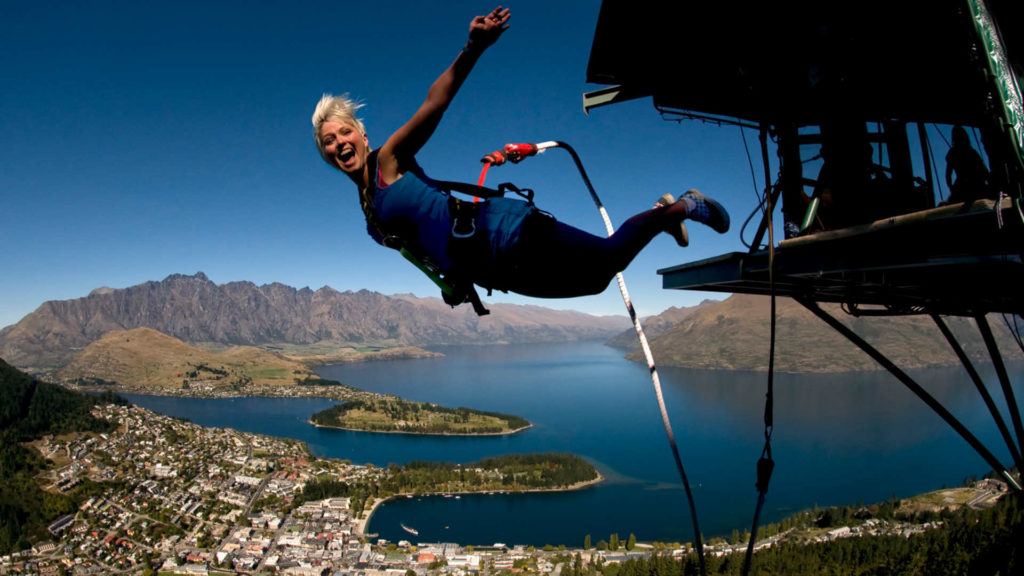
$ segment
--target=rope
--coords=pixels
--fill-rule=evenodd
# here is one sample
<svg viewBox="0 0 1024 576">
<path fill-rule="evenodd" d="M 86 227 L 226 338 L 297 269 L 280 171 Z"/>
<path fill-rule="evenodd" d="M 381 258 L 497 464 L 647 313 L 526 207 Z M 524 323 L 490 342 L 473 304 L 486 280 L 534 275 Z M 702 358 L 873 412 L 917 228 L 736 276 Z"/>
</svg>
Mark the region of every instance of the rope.
<svg viewBox="0 0 1024 576">
<path fill-rule="evenodd" d="M 666 408 L 657 371 L 649 344 L 630 298 L 623 276 L 620 271 L 616 277 L 623 300 L 635 330 L 649 368 L 662 420 L 677 469 L 685 490 L 690 508 L 694 532 L 695 547 L 697 551 L 701 575 L 706 574 L 702 537 L 692 491 L 682 462 Z M 590 194 L 600 213 L 609 237 L 615 232 L 606 210 L 596 193 L 575 150 L 567 144 L 562 142 L 539 143 L 538 148 L 547 147 L 557 147 L 565 149 L 571 156 Z"/>
<path fill-rule="evenodd" d="M 492 163 L 490 162 L 484 162 L 482 168 L 481 173 L 479 177 L 477 185 L 482 187 L 486 178 L 487 173 Z"/>
<path fill-rule="evenodd" d="M 701 532 L 691 487 L 682 462 L 666 408 L 658 374 L 649 344 L 629 295 L 622 272 L 616 274 L 616 279 L 625 305 L 647 362 L 662 420 L 677 469 L 683 484 L 690 508 L 694 532 L 695 547 L 698 555 L 701 576 L 706 575 L 706 569 Z M 526 157 L 542 152 L 549 148 L 562 148 L 570 154 L 585 185 L 602 218 L 609 237 L 615 231 L 607 212 L 596 192 L 575 150 L 568 144 L 558 141 L 548 141 L 535 144 L 507 144 L 504 150 L 487 155 L 482 160 L 484 165 L 478 185 L 483 183 L 488 168 L 492 165 L 501 165 L 507 160 L 517 163 Z"/>
</svg>

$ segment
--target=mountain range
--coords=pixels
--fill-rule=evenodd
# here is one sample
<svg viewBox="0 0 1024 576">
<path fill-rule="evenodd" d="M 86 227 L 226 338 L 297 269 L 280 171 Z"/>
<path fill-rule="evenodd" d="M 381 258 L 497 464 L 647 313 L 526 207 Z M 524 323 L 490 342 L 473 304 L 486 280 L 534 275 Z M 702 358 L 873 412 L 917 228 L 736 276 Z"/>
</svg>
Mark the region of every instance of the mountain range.
<svg viewBox="0 0 1024 576">
<path fill-rule="evenodd" d="M 477 317 L 468 305 L 453 309 L 437 298 L 419 298 L 409 295 L 389 296 L 365 290 L 340 292 L 325 286 L 315 291 L 308 288 L 297 289 L 277 283 L 258 286 L 248 281 L 216 285 L 200 272 L 192 276 L 177 274 L 123 289 L 100 288 L 79 299 L 46 302 L 16 324 L 0 330 L 0 358 L 31 373 L 51 372 L 69 363 L 79 351 L 111 331 L 147 327 L 190 344 L 208 347 L 255 346 L 274 349 L 292 346 L 321 347 L 325 349 L 474 344 L 569 341 L 607 338 L 630 325 L 624 316 L 598 316 L 537 306 L 490 304 L 491 315 Z"/>
<path fill-rule="evenodd" d="M 737 294 L 722 301 L 706 301 L 692 308 L 672 308 L 645 322 L 652 351 L 658 365 L 708 369 L 747 370 L 763 371 L 768 369 L 770 349 L 771 305 L 769 297 Z M 781 297 L 776 300 L 775 320 L 776 332 L 774 369 L 781 372 L 806 373 L 846 372 L 882 369 L 876 362 L 809 311 L 790 298 Z M 958 359 L 930 316 L 918 315 L 891 317 L 865 316 L 855 317 L 845 313 L 838 304 L 821 304 L 822 308 L 880 351 L 902 369 L 912 369 L 959 364 Z M 945 317 L 944 321 L 957 338 L 972 361 L 982 363 L 991 361 L 973 318 Z M 1022 351 L 1002 316 L 993 314 L 987 319 L 1006 361 L 1022 360 Z M 626 357 L 635 361 L 645 361 L 637 347 L 635 331 L 628 330 L 608 342 L 633 351 Z"/>
<path fill-rule="evenodd" d="M 419 298 L 409 295 L 385 295 L 371 291 L 339 292 L 328 287 L 296 289 L 279 283 L 258 286 L 248 281 L 217 285 L 200 272 L 191 276 L 177 274 L 123 289 L 98 288 L 84 298 L 47 302 L 16 324 L 0 330 L 0 359 L 31 373 L 51 373 L 69 364 L 90 345 L 112 331 L 149 328 L 193 346 L 214 350 L 251 345 L 312 363 L 425 355 L 422 346 L 574 341 L 600 339 L 625 351 L 632 360 L 643 361 L 633 330 L 624 316 L 597 316 L 536 306 L 490 304 L 491 315 L 478 318 L 467 305 L 453 309 L 436 298 Z M 658 365 L 706 369 L 767 370 L 769 357 L 770 299 L 764 296 L 732 295 L 723 301 L 707 300 L 694 307 L 671 308 L 642 322 Z M 777 299 L 775 370 L 786 372 L 836 372 L 880 369 L 874 361 L 797 303 L 787 298 Z M 929 316 L 883 317 L 851 317 L 835 306 L 822 306 L 906 369 L 957 364 L 957 359 Z M 983 362 L 989 358 L 972 319 L 946 318 L 951 330 L 961 338 L 970 357 Z M 993 316 L 989 321 L 1007 360 L 1020 360 L 1020 349 L 1000 316 Z"/>
</svg>

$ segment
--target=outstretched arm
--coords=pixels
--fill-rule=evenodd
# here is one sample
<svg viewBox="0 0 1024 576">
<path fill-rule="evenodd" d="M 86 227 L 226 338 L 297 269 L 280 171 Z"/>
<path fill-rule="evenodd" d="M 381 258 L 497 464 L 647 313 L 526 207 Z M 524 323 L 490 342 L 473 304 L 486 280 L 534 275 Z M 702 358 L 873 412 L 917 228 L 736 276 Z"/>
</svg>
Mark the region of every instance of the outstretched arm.
<svg viewBox="0 0 1024 576">
<path fill-rule="evenodd" d="M 499 6 L 486 16 L 475 16 L 471 22 L 468 42 L 455 60 L 432 84 L 424 102 L 410 120 L 389 137 L 378 153 L 378 164 L 385 182 L 393 182 L 406 171 L 413 158 L 432 135 L 446 110 L 483 51 L 497 40 L 508 27 L 507 23 L 510 17 L 510 11 Z"/>
</svg>

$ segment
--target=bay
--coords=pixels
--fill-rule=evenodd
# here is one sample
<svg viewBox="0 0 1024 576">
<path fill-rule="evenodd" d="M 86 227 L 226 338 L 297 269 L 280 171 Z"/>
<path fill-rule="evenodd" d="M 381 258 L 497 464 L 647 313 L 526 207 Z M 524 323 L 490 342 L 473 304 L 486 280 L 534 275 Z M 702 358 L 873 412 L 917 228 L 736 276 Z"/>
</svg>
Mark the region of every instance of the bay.
<svg viewBox="0 0 1024 576">
<path fill-rule="evenodd" d="M 511 437 L 444 437 L 364 433 L 316 428 L 308 424 L 309 416 L 334 404 L 326 399 L 192 399 L 130 396 L 138 405 L 200 424 L 303 440 L 316 455 L 384 466 L 418 460 L 466 463 L 503 453 L 572 452 L 591 461 L 607 479 L 603 484 L 577 492 L 477 495 L 392 500 L 378 508 L 367 530 L 390 540 L 408 539 L 400 524 L 416 527 L 419 541 L 580 546 L 586 533 L 596 542 L 616 532 L 623 540 L 631 533 L 643 541 L 689 542 L 693 537 L 691 516 L 668 444 L 646 366 L 624 361 L 622 352 L 594 342 L 554 344 L 452 347 L 437 349 L 446 355 L 440 358 L 327 366 L 318 370 L 321 376 L 371 391 L 394 394 L 407 399 L 521 415 L 535 426 Z M 988 471 L 984 461 L 930 409 L 887 372 L 829 375 L 776 375 L 772 454 L 776 465 L 761 522 L 771 522 L 811 506 L 869 503 L 961 484 L 966 477 L 980 477 Z M 661 381 L 674 432 L 693 491 L 702 534 L 726 536 L 750 527 L 756 498 L 755 467 L 764 443 L 765 374 L 660 368 Z M 1005 463 L 1010 458 L 976 390 L 959 368 L 918 371 L 913 374 Z M 1023 370 L 1016 366 L 1011 377 L 1019 384 Z"/>
</svg>

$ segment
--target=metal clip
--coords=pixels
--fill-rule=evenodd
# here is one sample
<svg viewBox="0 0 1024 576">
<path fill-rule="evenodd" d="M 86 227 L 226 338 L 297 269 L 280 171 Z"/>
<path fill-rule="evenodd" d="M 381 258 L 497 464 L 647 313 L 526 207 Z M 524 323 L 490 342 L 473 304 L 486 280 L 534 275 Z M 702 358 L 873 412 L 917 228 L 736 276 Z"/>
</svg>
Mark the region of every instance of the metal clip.
<svg viewBox="0 0 1024 576">
<path fill-rule="evenodd" d="M 458 230 L 460 221 L 456 218 L 453 222 L 451 233 L 453 238 L 460 238 L 460 239 L 473 237 L 476 231 L 475 220 L 471 218 L 469 221 L 470 229 L 468 233 L 460 233 Z"/>
</svg>

